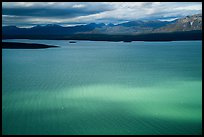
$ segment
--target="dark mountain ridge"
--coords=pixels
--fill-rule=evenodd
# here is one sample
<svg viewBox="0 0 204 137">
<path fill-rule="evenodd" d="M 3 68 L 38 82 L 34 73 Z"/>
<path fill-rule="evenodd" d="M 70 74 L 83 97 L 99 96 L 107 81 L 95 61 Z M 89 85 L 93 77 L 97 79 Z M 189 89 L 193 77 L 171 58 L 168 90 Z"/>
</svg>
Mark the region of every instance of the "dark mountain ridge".
<svg viewBox="0 0 204 137">
<path fill-rule="evenodd" d="M 194 15 L 172 21 L 161 21 L 157 20 L 147 21 L 141 20 L 135 21 L 131 21 L 115 25 L 110 23 L 111 24 L 98 23 L 100 24 L 92 23 L 88 24 L 69 27 L 65 27 L 55 24 L 50 24 L 43 26 L 38 25 L 31 28 L 19 28 L 15 26 L 4 26 L 2 30 L 2 34 L 3 38 L 19 38 L 42 39 L 68 39 L 73 40 L 77 39 L 88 40 L 109 40 L 113 39 L 113 41 L 117 41 L 148 40 L 177 40 L 179 39 L 186 40 L 190 39 L 195 40 L 200 40 L 202 36 L 202 14 Z M 179 38 L 177 38 L 169 35 L 175 35 Z M 187 36 L 186 39 L 182 36 Z M 101 35 L 101 38 L 97 37 Z M 184 35 L 180 36 L 178 34 Z"/>
</svg>

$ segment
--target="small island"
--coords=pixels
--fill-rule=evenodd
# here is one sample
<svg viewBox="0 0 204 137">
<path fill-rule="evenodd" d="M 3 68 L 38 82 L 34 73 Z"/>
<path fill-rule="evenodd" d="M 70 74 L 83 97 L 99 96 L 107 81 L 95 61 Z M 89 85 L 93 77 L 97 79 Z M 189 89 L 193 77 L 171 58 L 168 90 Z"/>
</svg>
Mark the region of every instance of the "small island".
<svg viewBox="0 0 204 137">
<path fill-rule="evenodd" d="M 69 43 L 76 43 L 76 41 L 69 41 Z"/>
<path fill-rule="evenodd" d="M 22 43 L 12 42 L 2 42 L 2 48 L 9 49 L 35 49 L 50 48 L 55 48 L 59 46 L 46 45 L 42 44 L 25 43 Z"/>
</svg>

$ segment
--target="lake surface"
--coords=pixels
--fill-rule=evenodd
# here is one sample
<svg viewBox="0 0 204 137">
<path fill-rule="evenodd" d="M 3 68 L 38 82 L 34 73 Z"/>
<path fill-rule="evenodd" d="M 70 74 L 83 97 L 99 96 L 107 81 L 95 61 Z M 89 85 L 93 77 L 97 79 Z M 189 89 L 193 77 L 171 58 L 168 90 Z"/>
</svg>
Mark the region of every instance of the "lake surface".
<svg viewBox="0 0 204 137">
<path fill-rule="evenodd" d="M 153 42 L 133 42 L 129 43 L 119 42 L 111 42 L 75 41 L 78 43 L 71 43 L 65 40 L 23 40 L 3 40 L 7 41 L 46 44 L 60 46 L 60 48 L 38 49 L 2 49 L 2 125 L 3 134 L 108 134 L 202 134 L 202 41 Z"/>
</svg>

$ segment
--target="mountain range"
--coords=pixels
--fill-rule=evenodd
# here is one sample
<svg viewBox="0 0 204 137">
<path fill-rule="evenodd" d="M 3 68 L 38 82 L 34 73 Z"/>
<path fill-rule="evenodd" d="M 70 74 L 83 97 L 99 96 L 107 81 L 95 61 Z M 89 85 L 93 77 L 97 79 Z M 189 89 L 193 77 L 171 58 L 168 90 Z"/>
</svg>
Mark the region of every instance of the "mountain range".
<svg viewBox="0 0 204 137">
<path fill-rule="evenodd" d="M 41 25 L 37 25 L 31 28 L 21 28 L 14 26 L 6 26 L 2 27 L 2 38 L 5 39 L 47 39 L 70 40 L 82 40 L 105 41 L 122 41 L 126 42 L 137 41 L 160 41 L 195 40 L 202 40 L 202 14 L 197 14 L 195 15 L 189 16 L 171 21 L 149 20 L 144 20 L 128 21 L 123 23 L 117 24 L 92 23 L 88 24 L 69 27 L 65 27 L 55 24 L 50 24 L 42 26 Z"/>
<path fill-rule="evenodd" d="M 2 34 L 5 35 L 62 35 L 83 34 L 111 34 L 116 35 L 120 34 L 125 35 L 146 34 L 153 33 L 176 32 L 185 31 L 202 30 L 202 14 L 195 14 L 197 15 L 187 16 L 184 18 L 177 19 L 173 21 L 148 20 L 143 20 L 129 21 L 124 23 L 116 24 L 111 24 L 98 23 L 100 24 L 92 23 L 88 24 L 69 27 L 65 27 L 55 24 L 49 24 L 44 26 L 38 25 L 31 28 L 21 28 L 14 26 L 3 26 L 2 29 Z"/>
</svg>

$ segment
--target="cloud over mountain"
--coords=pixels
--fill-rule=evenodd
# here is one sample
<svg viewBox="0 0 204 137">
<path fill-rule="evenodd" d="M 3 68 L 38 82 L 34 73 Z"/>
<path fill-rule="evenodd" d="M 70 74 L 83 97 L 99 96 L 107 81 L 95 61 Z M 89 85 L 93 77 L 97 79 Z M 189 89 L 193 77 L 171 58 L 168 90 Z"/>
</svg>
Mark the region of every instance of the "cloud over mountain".
<svg viewBox="0 0 204 137">
<path fill-rule="evenodd" d="M 64 25 L 86 23 L 94 22 L 99 23 L 103 22 L 106 23 L 117 23 L 127 21 L 132 21 L 140 19 L 170 19 L 174 18 L 183 17 L 189 15 L 197 14 L 202 12 L 202 2 L 2 2 L 2 16 L 3 22 L 2 20 L 3 25 L 29 26 L 40 24 L 40 25 L 54 23 Z"/>
</svg>

